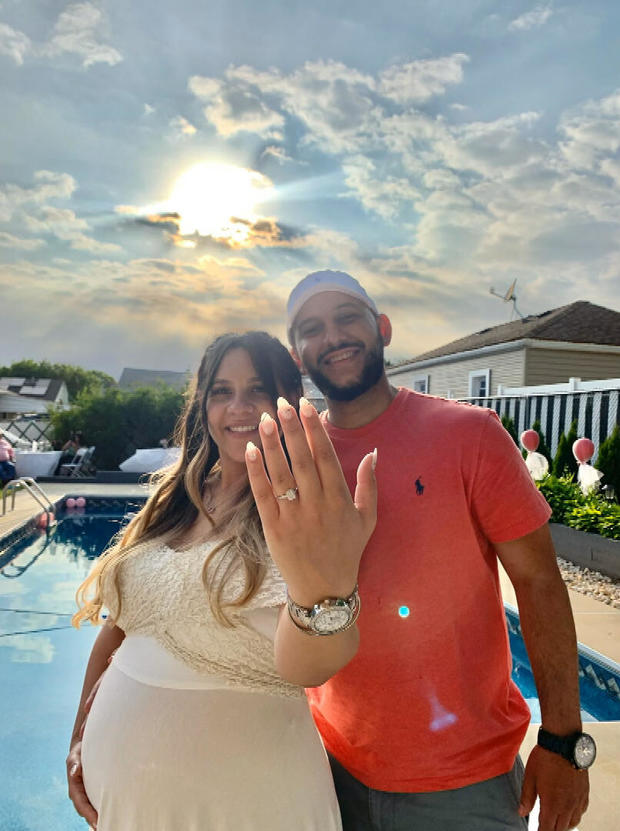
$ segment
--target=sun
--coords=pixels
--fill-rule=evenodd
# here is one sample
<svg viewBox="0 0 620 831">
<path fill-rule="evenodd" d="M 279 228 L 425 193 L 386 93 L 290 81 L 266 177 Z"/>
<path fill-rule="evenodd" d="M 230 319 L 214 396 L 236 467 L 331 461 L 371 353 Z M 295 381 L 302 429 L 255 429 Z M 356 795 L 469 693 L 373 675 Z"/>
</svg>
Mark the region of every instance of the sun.
<svg viewBox="0 0 620 831">
<path fill-rule="evenodd" d="M 177 179 L 167 204 L 168 211 L 179 214 L 179 235 L 184 236 L 194 235 L 234 238 L 238 242 L 242 242 L 249 235 L 249 225 L 257 219 L 256 206 L 272 193 L 272 182 L 259 172 L 224 163 L 207 162 L 195 165 L 186 171 Z"/>
</svg>

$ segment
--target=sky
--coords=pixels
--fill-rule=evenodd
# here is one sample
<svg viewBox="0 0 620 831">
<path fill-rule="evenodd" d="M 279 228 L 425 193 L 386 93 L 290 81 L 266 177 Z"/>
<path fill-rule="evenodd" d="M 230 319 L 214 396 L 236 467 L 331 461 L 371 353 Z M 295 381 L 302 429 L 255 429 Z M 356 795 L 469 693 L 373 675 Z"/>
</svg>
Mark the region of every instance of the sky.
<svg viewBox="0 0 620 831">
<path fill-rule="evenodd" d="M 513 305 L 498 298 L 516 280 L 517 307 L 527 316 L 582 299 L 620 310 L 620 4 L 613 0 L 536 3 L 529 0 L 372 0 L 262 0 L 139 0 L 66 3 L 61 0 L 0 0 L 0 365 L 27 358 L 73 363 L 119 376 L 123 367 L 176 370 L 195 369 L 208 342 L 221 332 L 261 328 L 285 338 L 284 314 L 288 292 L 305 273 L 322 268 L 344 269 L 358 278 L 392 321 L 395 335 L 386 357 L 399 361 L 510 318 Z"/>
</svg>

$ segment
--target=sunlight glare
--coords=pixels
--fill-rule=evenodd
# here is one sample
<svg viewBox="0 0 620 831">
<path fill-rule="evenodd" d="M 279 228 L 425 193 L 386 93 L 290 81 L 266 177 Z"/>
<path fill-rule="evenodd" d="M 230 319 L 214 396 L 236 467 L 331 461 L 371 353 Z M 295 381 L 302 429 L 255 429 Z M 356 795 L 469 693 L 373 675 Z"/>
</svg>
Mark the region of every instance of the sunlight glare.
<svg viewBox="0 0 620 831">
<path fill-rule="evenodd" d="M 196 233 L 202 236 L 233 237 L 240 243 L 249 233 L 249 224 L 257 220 L 256 205 L 268 198 L 272 191 L 271 180 L 256 171 L 223 163 L 210 162 L 197 164 L 183 173 L 176 182 L 168 202 L 168 209 L 180 215 L 179 233 L 184 237 Z"/>
</svg>

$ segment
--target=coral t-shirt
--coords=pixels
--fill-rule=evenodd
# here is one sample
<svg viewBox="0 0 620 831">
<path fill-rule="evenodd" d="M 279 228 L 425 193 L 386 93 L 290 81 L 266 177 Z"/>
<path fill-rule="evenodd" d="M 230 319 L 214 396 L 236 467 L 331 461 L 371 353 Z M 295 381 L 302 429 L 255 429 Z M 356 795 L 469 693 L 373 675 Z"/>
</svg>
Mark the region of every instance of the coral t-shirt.
<svg viewBox="0 0 620 831">
<path fill-rule="evenodd" d="M 510 771 L 529 722 L 529 708 L 511 678 L 511 658 L 493 544 L 516 539 L 540 527 L 549 519 L 550 509 L 533 483 L 519 451 L 493 411 L 400 389 L 388 409 L 372 422 L 358 429 L 340 429 L 326 423 L 352 493 L 358 464 L 364 454 L 378 447 L 378 523 L 362 557 L 358 583 L 362 604 L 359 620 L 360 648 L 354 659 L 325 685 L 307 691 L 313 714 L 328 751 L 365 785 L 382 791 L 419 792 L 458 788 Z"/>
</svg>

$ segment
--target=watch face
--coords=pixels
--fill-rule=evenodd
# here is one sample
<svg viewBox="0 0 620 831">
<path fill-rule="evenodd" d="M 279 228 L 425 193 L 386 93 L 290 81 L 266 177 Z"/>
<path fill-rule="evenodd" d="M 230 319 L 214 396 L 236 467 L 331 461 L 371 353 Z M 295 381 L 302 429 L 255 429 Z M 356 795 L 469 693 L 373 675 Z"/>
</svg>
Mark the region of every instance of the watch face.
<svg viewBox="0 0 620 831">
<path fill-rule="evenodd" d="M 317 612 L 313 620 L 312 627 L 318 632 L 336 632 L 345 626 L 349 621 L 351 617 L 350 610 L 346 607 L 336 608 L 322 609 Z"/>
<path fill-rule="evenodd" d="M 583 734 L 576 740 L 574 751 L 574 758 L 576 766 L 581 769 L 587 768 L 594 762 L 596 755 L 596 746 L 592 737 L 587 734 Z"/>
</svg>

